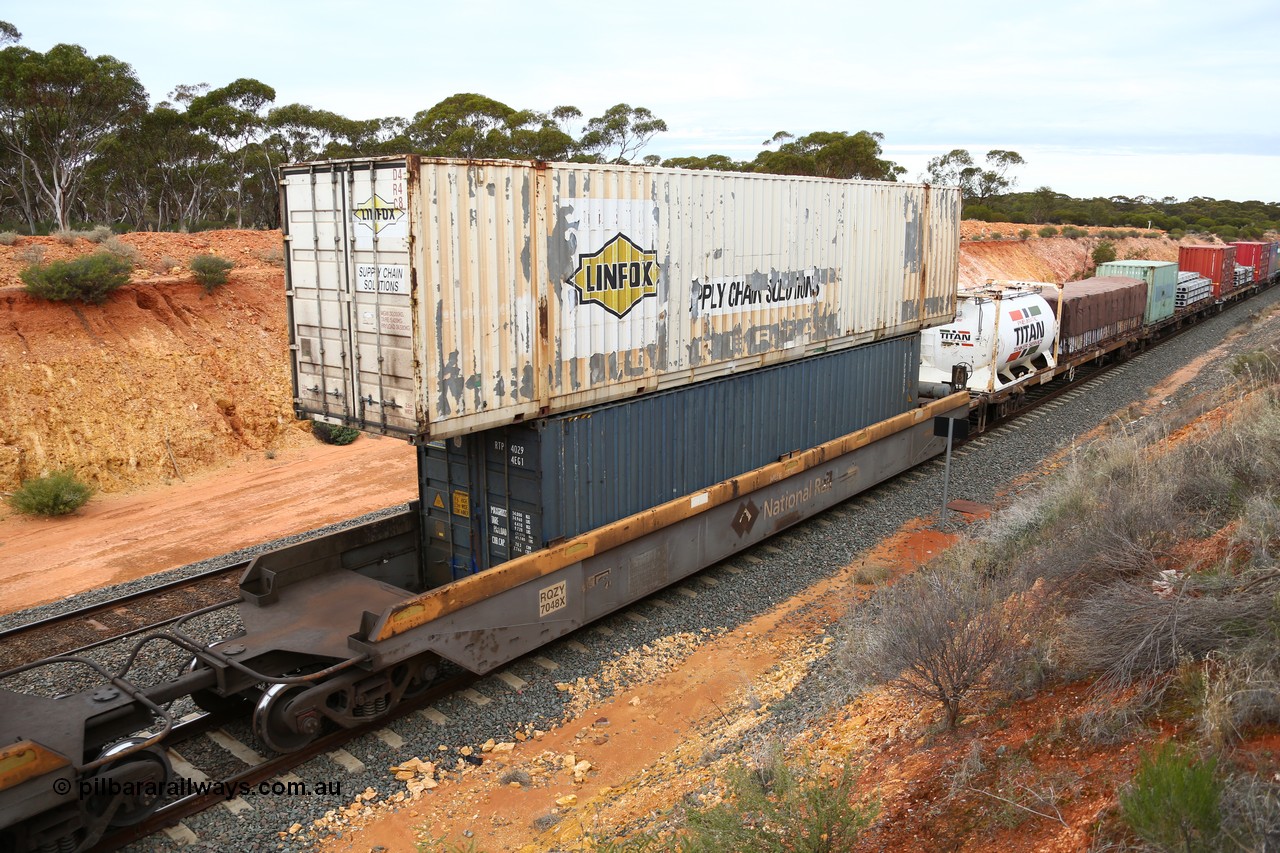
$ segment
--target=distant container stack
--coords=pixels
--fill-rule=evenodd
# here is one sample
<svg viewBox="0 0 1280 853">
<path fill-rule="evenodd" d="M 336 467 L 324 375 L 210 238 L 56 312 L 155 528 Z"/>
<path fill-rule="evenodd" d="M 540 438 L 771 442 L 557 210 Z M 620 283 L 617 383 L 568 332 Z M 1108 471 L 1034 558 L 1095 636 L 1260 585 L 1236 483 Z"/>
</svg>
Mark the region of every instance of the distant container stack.
<svg viewBox="0 0 1280 853">
<path fill-rule="evenodd" d="M 1272 243 L 1264 242 L 1234 242 L 1230 244 L 1236 251 L 1236 264 L 1253 268 L 1251 282 L 1260 282 L 1268 280 L 1274 271 L 1272 264 Z"/>
<path fill-rule="evenodd" d="M 1181 271 L 1193 271 L 1210 280 L 1213 287 L 1213 295 L 1215 299 L 1220 299 L 1235 290 L 1235 254 L 1236 250 L 1234 246 L 1182 246 L 1179 250 L 1178 266 Z"/>
<path fill-rule="evenodd" d="M 914 408 L 920 356 L 919 336 L 905 336 L 576 412 L 553 416 L 432 443 L 419 449 L 420 498 L 423 507 L 429 582 L 438 585 L 686 495 Z"/>
<path fill-rule="evenodd" d="M 1176 302 L 1176 308 L 1180 310 L 1189 307 L 1198 302 L 1212 298 L 1213 292 L 1213 285 L 1211 281 L 1198 273 L 1191 271 L 1179 272 L 1178 279 Z"/>
<path fill-rule="evenodd" d="M 1143 280 L 1147 286 L 1147 303 L 1144 320 L 1145 324 L 1150 325 L 1173 316 L 1176 306 L 1178 275 L 1179 270 L 1177 263 L 1145 260 L 1121 260 L 1098 265 L 1096 273 L 1100 277 L 1129 277 Z"/>
<path fill-rule="evenodd" d="M 423 443 L 613 402 L 905 335 L 952 320 L 955 311 L 960 211 L 959 189 L 922 185 L 610 165 L 431 159 L 403 156 L 292 165 L 282 169 L 282 210 L 288 250 L 287 275 L 296 414 Z"/>
<path fill-rule="evenodd" d="M 1061 356 L 1072 355 L 1106 343 L 1112 339 L 1142 328 L 1147 304 L 1147 286 L 1144 281 L 1128 277 L 1096 277 L 1079 281 L 1066 282 L 1061 288 L 1045 287 L 1040 292 L 1060 322 L 1058 352 Z"/>
</svg>

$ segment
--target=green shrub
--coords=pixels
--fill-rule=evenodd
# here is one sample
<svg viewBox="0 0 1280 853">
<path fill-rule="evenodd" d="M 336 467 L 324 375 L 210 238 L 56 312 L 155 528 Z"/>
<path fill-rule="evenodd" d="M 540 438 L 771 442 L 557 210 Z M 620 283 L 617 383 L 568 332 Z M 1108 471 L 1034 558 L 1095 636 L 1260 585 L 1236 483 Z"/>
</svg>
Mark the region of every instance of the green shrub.
<svg viewBox="0 0 1280 853">
<path fill-rule="evenodd" d="M 1019 230 L 1018 234 L 1019 238 L 1024 240 L 1029 239 L 1032 235 L 1032 230 L 1023 228 Z"/>
<path fill-rule="evenodd" d="M 1059 234 L 1059 229 L 1052 225 L 1044 225 L 1038 229 L 1038 236 L 1045 238 L 1054 237 Z"/>
<path fill-rule="evenodd" d="M 132 265 L 121 258 L 108 252 L 98 252 L 93 254 L 66 261 L 53 262 L 46 265 L 33 265 L 26 268 L 20 274 L 28 293 L 50 301 L 64 301 L 76 299 L 91 304 L 102 305 L 111 293 L 128 282 Z"/>
<path fill-rule="evenodd" d="M 233 261 L 214 255 L 202 254 L 192 258 L 188 265 L 197 280 L 204 288 L 207 293 L 211 293 L 218 287 L 225 284 L 228 279 L 228 274 L 234 265 Z"/>
<path fill-rule="evenodd" d="M 1258 384 L 1264 384 L 1275 382 L 1280 376 L 1280 366 L 1276 363 L 1274 351 L 1270 353 L 1258 350 L 1236 355 L 1230 362 L 1228 368 L 1232 375 L 1238 379 L 1250 380 Z"/>
<path fill-rule="evenodd" d="M 756 768 L 736 767 L 730 771 L 728 782 L 731 796 L 715 808 L 689 814 L 687 835 L 681 839 L 680 850 L 684 853 L 718 853 L 722 851 L 841 851 L 850 849 L 859 833 L 871 823 L 877 812 L 877 808 L 855 805 L 857 773 L 848 764 L 838 778 L 830 781 L 809 766 L 797 772 L 788 767 L 779 751 L 772 754 Z"/>
<path fill-rule="evenodd" d="M 92 493 L 91 487 L 78 479 L 70 470 L 57 472 L 24 481 L 22 485 L 9 499 L 10 505 L 18 512 L 29 515 L 58 516 L 73 513 L 88 501 Z"/>
<path fill-rule="evenodd" d="M 1002 232 L 998 231 L 993 231 L 990 236 L 992 240 L 1002 240 L 1003 236 Z"/>
<path fill-rule="evenodd" d="M 1088 236 L 1089 230 L 1069 225 L 1063 227 L 1061 232 L 1062 236 L 1073 240 Z"/>
<path fill-rule="evenodd" d="M 337 445 L 348 445 L 355 441 L 360 435 L 359 431 L 351 428 L 333 425 L 317 420 L 312 420 L 312 432 L 314 436 L 326 444 Z"/>
<path fill-rule="evenodd" d="M 118 236 L 110 236 L 103 241 L 101 245 L 104 250 L 126 261 L 132 266 L 137 264 L 139 258 L 139 254 L 136 248 L 120 239 Z"/>
<path fill-rule="evenodd" d="M 0 232 L 0 245 L 7 246 L 13 246 L 20 240 L 19 236 L 16 232 L 7 231 L 3 232 Z"/>
<path fill-rule="evenodd" d="M 79 232 L 69 229 L 61 229 L 54 234 L 55 238 L 60 242 L 66 245 L 74 245 L 80 235 Z"/>
<path fill-rule="evenodd" d="M 92 243 L 100 244 L 108 240 L 113 237 L 113 231 L 109 226 L 101 225 L 85 232 L 81 232 L 80 236 Z"/>
<path fill-rule="evenodd" d="M 1221 783 L 1216 776 L 1216 758 L 1202 762 L 1180 752 L 1173 743 L 1167 743 L 1159 749 L 1143 758 L 1129 788 L 1120 795 L 1121 812 L 1125 821 L 1138 836 L 1162 849 L 1191 852 L 1214 850 L 1220 824 Z"/>
<path fill-rule="evenodd" d="M 1095 266 L 1115 261 L 1117 256 L 1116 249 L 1113 243 L 1108 240 L 1103 240 L 1094 249 L 1091 256 Z"/>
</svg>

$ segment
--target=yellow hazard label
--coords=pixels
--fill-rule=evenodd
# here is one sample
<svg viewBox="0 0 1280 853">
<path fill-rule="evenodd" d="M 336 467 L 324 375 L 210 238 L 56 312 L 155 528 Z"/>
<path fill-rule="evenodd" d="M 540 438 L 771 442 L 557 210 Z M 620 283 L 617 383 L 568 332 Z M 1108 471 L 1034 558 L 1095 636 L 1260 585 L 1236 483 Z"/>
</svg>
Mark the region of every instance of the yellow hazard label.
<svg viewBox="0 0 1280 853">
<path fill-rule="evenodd" d="M 437 492 L 434 497 L 433 504 L 434 507 L 440 509 L 444 509 L 445 505 L 441 494 Z"/>
<path fill-rule="evenodd" d="M 452 492 L 452 512 L 456 515 L 470 517 L 470 510 L 469 493 L 459 490 Z"/>
<path fill-rule="evenodd" d="M 655 251 L 641 248 L 620 232 L 595 253 L 580 254 L 578 267 L 566 281 L 579 292 L 581 303 L 595 303 L 619 318 L 624 317 L 641 299 L 656 295 L 659 271 Z"/>
</svg>

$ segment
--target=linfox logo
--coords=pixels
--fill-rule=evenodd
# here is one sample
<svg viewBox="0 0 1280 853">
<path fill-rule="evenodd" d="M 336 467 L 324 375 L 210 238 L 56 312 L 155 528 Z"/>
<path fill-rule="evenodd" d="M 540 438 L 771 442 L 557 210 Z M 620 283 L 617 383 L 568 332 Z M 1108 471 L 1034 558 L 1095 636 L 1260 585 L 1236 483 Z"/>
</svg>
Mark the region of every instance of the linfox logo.
<svg viewBox="0 0 1280 853">
<path fill-rule="evenodd" d="M 580 254 L 578 266 L 566 282 L 578 290 L 581 303 L 595 303 L 619 318 L 624 317 L 640 300 L 657 294 L 658 270 L 655 251 L 642 249 L 622 233 L 618 233 L 596 253 Z"/>
<path fill-rule="evenodd" d="M 368 200 L 356 206 L 352 211 L 356 221 L 372 229 L 375 234 L 379 233 L 382 229 L 395 224 L 405 215 L 405 211 L 375 194 Z"/>
</svg>

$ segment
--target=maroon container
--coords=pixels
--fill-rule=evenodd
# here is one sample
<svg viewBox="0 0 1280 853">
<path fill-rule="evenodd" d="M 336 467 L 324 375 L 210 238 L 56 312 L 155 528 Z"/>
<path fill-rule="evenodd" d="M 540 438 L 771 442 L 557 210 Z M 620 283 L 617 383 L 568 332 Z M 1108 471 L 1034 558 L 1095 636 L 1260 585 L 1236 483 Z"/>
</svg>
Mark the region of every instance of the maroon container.
<svg viewBox="0 0 1280 853">
<path fill-rule="evenodd" d="M 1272 271 L 1270 266 L 1271 260 L 1271 244 L 1263 242 L 1234 242 L 1229 245 L 1236 247 L 1235 262 L 1237 266 L 1250 266 L 1254 268 L 1253 282 L 1264 281 L 1269 278 Z"/>
<path fill-rule="evenodd" d="M 1147 285 L 1145 281 L 1126 277 L 1111 276 L 1093 278 L 1065 283 L 1060 291 L 1056 288 L 1042 288 L 1041 293 L 1060 320 L 1059 337 L 1059 354 L 1066 356 L 1103 345 L 1128 333 L 1142 328 L 1147 304 Z M 1062 302 L 1061 311 L 1058 306 L 1059 294 Z"/>
<path fill-rule="evenodd" d="M 1193 271 L 1209 279 L 1213 285 L 1213 294 L 1215 299 L 1220 299 L 1234 289 L 1235 256 L 1236 250 L 1234 246 L 1196 246 L 1180 246 L 1179 255 L 1179 271 Z"/>
</svg>

